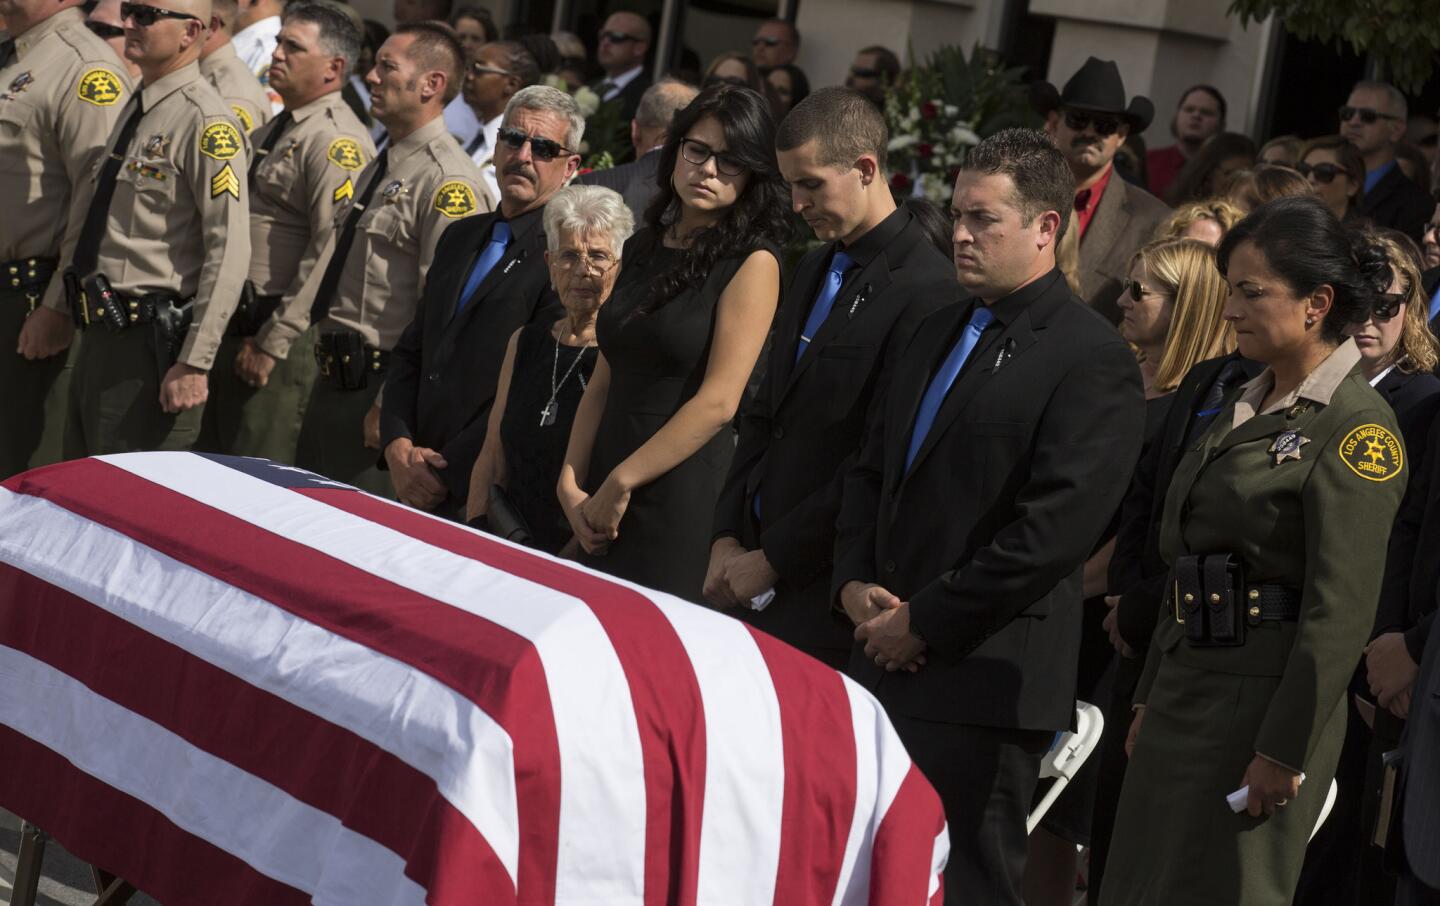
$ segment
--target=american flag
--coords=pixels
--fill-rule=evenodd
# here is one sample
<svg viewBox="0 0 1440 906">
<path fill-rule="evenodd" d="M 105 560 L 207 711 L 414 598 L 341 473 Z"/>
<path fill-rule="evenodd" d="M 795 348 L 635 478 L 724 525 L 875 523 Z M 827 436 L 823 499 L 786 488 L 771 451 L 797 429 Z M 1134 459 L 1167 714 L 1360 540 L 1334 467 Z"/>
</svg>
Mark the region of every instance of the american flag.
<svg viewBox="0 0 1440 906">
<path fill-rule="evenodd" d="M 74 461 L 26 473 L 0 485 L 0 804 L 46 830 L 74 854 L 130 881 L 169 906 L 245 904 L 725 904 L 938 904 L 947 843 L 941 806 L 872 697 L 841 675 L 724 615 L 560 561 L 297 470 L 258 460 L 177 453 L 139 453 Z"/>
</svg>

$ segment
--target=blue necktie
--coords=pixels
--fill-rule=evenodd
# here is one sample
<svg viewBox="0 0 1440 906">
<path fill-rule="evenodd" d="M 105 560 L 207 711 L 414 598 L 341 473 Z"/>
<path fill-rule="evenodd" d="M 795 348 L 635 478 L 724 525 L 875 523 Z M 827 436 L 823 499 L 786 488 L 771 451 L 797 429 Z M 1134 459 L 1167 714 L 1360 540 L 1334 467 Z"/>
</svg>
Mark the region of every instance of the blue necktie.
<svg viewBox="0 0 1440 906">
<path fill-rule="evenodd" d="M 847 270 L 853 266 L 853 260 L 843 252 L 836 250 L 826 275 L 826 279 L 806 321 L 797 346 L 796 361 L 798 361 L 823 324 L 832 309 Z"/>
<path fill-rule="evenodd" d="M 491 240 L 478 257 L 470 273 L 457 303 L 455 312 L 457 316 L 463 311 L 471 297 L 485 278 L 505 253 L 511 238 L 511 228 L 507 221 L 497 220 L 492 229 Z"/>
<path fill-rule="evenodd" d="M 959 338 L 933 378 L 922 399 L 918 410 L 905 460 L 905 470 L 908 471 L 920 449 L 948 392 L 968 358 L 976 346 L 983 331 L 994 319 L 993 313 L 983 304 L 979 304 Z"/>
<path fill-rule="evenodd" d="M 1440 285 L 1437 285 L 1436 291 L 1432 296 L 1429 303 L 1429 320 L 1434 320 L 1440 313 Z"/>
</svg>

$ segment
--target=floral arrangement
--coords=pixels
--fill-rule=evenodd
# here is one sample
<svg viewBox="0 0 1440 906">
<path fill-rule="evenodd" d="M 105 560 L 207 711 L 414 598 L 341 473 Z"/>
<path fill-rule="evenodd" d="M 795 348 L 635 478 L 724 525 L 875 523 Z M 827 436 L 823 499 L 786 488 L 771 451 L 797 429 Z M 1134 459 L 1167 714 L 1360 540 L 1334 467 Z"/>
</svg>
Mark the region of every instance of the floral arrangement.
<svg viewBox="0 0 1440 906">
<path fill-rule="evenodd" d="M 605 103 L 591 88 L 582 86 L 576 90 L 573 96 L 581 114 L 586 120 L 585 134 L 579 150 L 582 155 L 582 169 L 588 171 L 612 168 L 619 162 L 624 161 L 631 152 L 629 122 L 621 119 L 622 101 L 618 98 Z"/>
<path fill-rule="evenodd" d="M 977 46 L 968 57 L 958 47 L 946 46 L 934 51 L 922 65 L 914 63 L 887 92 L 885 110 L 891 137 L 888 147 L 891 188 L 896 197 L 921 196 L 942 205 L 948 204 L 958 169 L 971 148 L 987 135 L 1012 126 L 1038 126 L 1039 120 L 1030 108 L 1021 68 L 1005 68 L 997 53 Z"/>
</svg>

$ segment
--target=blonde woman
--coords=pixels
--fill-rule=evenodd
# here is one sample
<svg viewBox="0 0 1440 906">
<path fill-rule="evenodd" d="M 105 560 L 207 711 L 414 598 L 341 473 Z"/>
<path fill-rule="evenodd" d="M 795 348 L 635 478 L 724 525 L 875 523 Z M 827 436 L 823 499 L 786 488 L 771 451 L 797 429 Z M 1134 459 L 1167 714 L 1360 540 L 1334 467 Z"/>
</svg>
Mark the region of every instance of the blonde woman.
<svg viewBox="0 0 1440 906">
<path fill-rule="evenodd" d="M 1244 217 L 1244 212 L 1223 197 L 1182 204 L 1157 231 L 1155 240 L 1188 238 L 1200 240 L 1213 247 L 1218 245 L 1224 234 Z"/>
<path fill-rule="evenodd" d="M 1148 398 L 1155 399 L 1172 393 L 1193 365 L 1235 349 L 1234 331 L 1220 316 L 1226 293 L 1225 283 L 1215 266 L 1214 250 L 1208 243 L 1195 239 L 1169 239 L 1151 243 L 1135 254 L 1118 303 L 1123 315 L 1119 328 L 1122 336 L 1139 350 L 1141 370 Z"/>
</svg>

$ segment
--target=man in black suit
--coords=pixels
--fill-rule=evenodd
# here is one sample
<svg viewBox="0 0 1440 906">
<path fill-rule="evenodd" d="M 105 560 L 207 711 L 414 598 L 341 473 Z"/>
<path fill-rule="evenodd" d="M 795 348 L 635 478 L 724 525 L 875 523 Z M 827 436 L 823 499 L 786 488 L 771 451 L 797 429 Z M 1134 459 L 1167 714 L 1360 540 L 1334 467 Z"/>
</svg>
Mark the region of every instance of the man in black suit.
<svg viewBox="0 0 1440 906">
<path fill-rule="evenodd" d="M 1432 633 L 1427 642 L 1413 696 L 1414 707 L 1406 724 L 1403 742 L 1405 779 L 1402 791 L 1396 794 L 1400 801 L 1404 858 L 1395 901 L 1396 906 L 1440 906 L 1440 860 L 1435 859 L 1440 847 L 1440 766 L 1440 709 L 1435 706 L 1440 700 L 1440 633 Z"/>
<path fill-rule="evenodd" d="M 399 501 L 455 519 L 461 516 L 474 463 L 482 446 L 506 345 L 512 332 L 530 321 L 558 315 L 558 301 L 549 285 L 542 217 L 545 203 L 576 171 L 584 121 L 570 95 L 547 86 L 533 86 L 516 93 L 509 103 L 499 134 L 496 161 L 502 199 L 496 212 L 456 222 L 440 238 L 416 316 L 393 351 L 382 411 L 382 468 L 388 468 Z"/>
<path fill-rule="evenodd" d="M 895 206 L 884 167 L 889 136 L 882 113 L 863 95 L 849 89 L 828 87 L 797 104 L 781 125 L 776 137 L 781 173 L 791 185 L 793 206 L 825 244 L 801 259 L 776 325 L 769 367 L 756 397 L 741 419 L 737 452 L 716 508 L 711 558 L 705 586 L 706 600 L 720 607 L 738 607 L 737 616 L 839 669 L 848 661 L 854 628 L 830 607 L 830 570 L 843 475 L 864 438 L 864 420 L 882 368 L 895 358 L 921 319 L 960 296 L 952 264 L 936 249 L 909 210 Z M 773 589 L 775 598 L 763 609 L 753 609 L 752 600 Z"/>
<path fill-rule="evenodd" d="M 1433 207 L 1430 221 L 1425 226 L 1422 239 L 1424 262 L 1428 268 L 1422 275 L 1422 286 L 1429 308 L 1429 319 L 1432 332 L 1440 333 L 1440 201 Z"/>
<path fill-rule="evenodd" d="M 1038 130 L 1010 129 L 992 135 L 970 151 L 957 179 L 953 204 L 956 276 L 975 301 L 943 308 L 922 322 L 905 351 L 885 377 L 860 457 L 844 483 L 832 587 L 835 598 L 858 629 L 849 672 L 878 696 L 916 763 L 939 793 L 947 816 L 951 846 L 945 877 L 946 899 L 1019 906 L 1026 848 L 1025 823 L 1042 756 L 1056 732 L 1072 725 L 1080 634 L 1082 565 L 1120 502 L 1141 444 L 1145 408 L 1139 372 L 1132 352 L 1104 319 L 1072 295 L 1055 263 L 1055 249 L 1073 199 L 1073 176 L 1061 152 Z"/>
<path fill-rule="evenodd" d="M 1376 226 L 1397 229 L 1418 242 L 1435 206 L 1429 192 L 1409 179 L 1399 168 L 1395 153 L 1406 132 L 1408 106 L 1404 95 L 1386 82 L 1366 80 L 1357 83 L 1339 112 L 1339 133 L 1360 151 L 1365 163 L 1366 175 L 1360 212 Z"/>
<path fill-rule="evenodd" d="M 687 106 L 698 92 L 694 87 L 668 76 L 645 90 L 630 126 L 631 139 L 637 160 L 608 169 L 592 171 L 577 178 L 576 183 L 606 187 L 619 192 L 638 223 L 643 223 L 645 209 L 659 190 L 656 173 L 661 150 L 667 138 L 670 124 L 677 112 Z"/>
<path fill-rule="evenodd" d="M 598 62 L 605 73 L 604 78 L 591 86 L 602 102 L 621 98 L 621 121 L 627 121 L 633 118 L 645 89 L 652 83 L 643 68 L 652 41 L 652 29 L 645 17 L 636 12 L 618 11 L 609 15 L 600 31 L 596 54 Z"/>
</svg>

